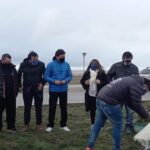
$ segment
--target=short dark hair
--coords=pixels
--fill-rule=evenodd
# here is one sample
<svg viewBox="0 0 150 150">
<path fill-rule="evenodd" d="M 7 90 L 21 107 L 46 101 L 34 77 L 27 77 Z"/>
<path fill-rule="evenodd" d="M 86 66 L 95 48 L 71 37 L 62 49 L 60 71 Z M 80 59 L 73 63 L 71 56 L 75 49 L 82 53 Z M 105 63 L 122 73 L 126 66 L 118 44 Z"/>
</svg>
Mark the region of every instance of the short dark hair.
<svg viewBox="0 0 150 150">
<path fill-rule="evenodd" d="M 30 61 L 31 57 L 38 57 L 38 54 L 36 52 L 32 51 L 28 54 L 28 58 Z"/>
<path fill-rule="evenodd" d="M 144 78 L 144 85 L 145 83 L 148 87 L 150 91 L 150 79 Z"/>
<path fill-rule="evenodd" d="M 55 56 L 59 56 L 65 54 L 65 51 L 63 49 L 59 49 L 55 52 Z"/>
<path fill-rule="evenodd" d="M 122 58 L 122 59 L 127 58 L 133 58 L 133 56 L 131 52 L 127 51 L 123 53 Z"/>
<path fill-rule="evenodd" d="M 150 79 L 146 78 L 144 78 L 144 84 L 148 85 L 150 88 Z"/>
<path fill-rule="evenodd" d="M 5 60 L 7 58 L 11 59 L 11 55 L 7 53 L 6 53 L 2 55 L 2 60 Z"/>
</svg>

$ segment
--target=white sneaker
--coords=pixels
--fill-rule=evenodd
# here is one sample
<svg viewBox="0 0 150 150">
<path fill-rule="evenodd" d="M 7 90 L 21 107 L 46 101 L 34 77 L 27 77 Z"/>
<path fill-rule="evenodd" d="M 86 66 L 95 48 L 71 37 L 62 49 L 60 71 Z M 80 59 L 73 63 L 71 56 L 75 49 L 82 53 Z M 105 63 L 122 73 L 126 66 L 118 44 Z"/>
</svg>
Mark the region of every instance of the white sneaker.
<svg viewBox="0 0 150 150">
<path fill-rule="evenodd" d="M 46 130 L 46 132 L 50 132 L 54 129 L 52 127 L 48 127 Z"/>
<path fill-rule="evenodd" d="M 70 132 L 70 130 L 66 125 L 65 127 L 61 127 L 61 129 L 67 132 Z"/>
</svg>

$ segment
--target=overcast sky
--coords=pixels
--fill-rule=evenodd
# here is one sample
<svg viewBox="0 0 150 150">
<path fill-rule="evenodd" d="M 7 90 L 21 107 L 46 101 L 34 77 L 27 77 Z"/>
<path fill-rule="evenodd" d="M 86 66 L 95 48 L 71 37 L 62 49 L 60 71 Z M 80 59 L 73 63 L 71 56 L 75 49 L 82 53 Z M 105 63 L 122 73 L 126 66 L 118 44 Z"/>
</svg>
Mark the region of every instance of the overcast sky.
<svg viewBox="0 0 150 150">
<path fill-rule="evenodd" d="M 108 67 L 114 63 L 120 61 L 122 53 L 127 50 L 132 52 L 134 56 L 134 60 L 133 61 L 137 66 L 142 67 L 150 66 L 150 0 L 11 0 L 1 1 L 0 4 L 0 55 L 6 52 L 10 53 L 13 57 L 13 61 L 18 63 L 24 58 L 26 57 L 30 50 L 35 50 L 39 55 L 40 59 L 47 63 L 51 60 L 55 52 L 59 48 L 66 50 L 66 60 L 73 66 L 82 66 L 82 52 L 86 52 L 86 64 L 88 64 L 91 59 L 96 58 L 98 59 L 104 67 Z"/>
</svg>

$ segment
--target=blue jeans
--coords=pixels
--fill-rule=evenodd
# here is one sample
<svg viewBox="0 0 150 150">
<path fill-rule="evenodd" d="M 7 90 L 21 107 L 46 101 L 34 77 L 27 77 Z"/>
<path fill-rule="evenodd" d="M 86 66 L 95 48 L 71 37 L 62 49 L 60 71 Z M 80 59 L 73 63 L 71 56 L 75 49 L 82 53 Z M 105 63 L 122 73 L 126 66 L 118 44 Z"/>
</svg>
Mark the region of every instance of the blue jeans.
<svg viewBox="0 0 150 150">
<path fill-rule="evenodd" d="M 97 109 L 96 112 L 96 119 L 94 125 L 92 129 L 89 137 L 87 146 L 91 148 L 94 148 L 94 145 L 97 137 L 101 129 L 104 125 L 107 119 L 109 119 L 111 121 L 112 127 L 113 133 L 112 131 L 113 141 L 113 150 L 121 150 L 120 145 L 121 145 L 122 127 L 123 122 L 122 121 L 122 114 L 121 105 L 112 105 L 105 102 L 101 100 L 97 99 L 96 102 Z"/>
<path fill-rule="evenodd" d="M 131 109 L 126 105 L 125 104 L 126 116 L 126 128 L 133 128 L 134 127 L 133 122 L 133 115 L 134 113 L 132 109 Z"/>
</svg>

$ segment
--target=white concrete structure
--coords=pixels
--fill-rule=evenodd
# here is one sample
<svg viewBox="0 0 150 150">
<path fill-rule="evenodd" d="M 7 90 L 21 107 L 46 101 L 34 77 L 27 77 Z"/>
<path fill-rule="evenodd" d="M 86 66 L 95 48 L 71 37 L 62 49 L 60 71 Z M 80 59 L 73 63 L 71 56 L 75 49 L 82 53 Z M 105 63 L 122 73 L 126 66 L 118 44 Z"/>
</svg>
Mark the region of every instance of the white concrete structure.
<svg viewBox="0 0 150 150">
<path fill-rule="evenodd" d="M 136 135 L 134 136 L 134 140 L 139 142 L 143 147 L 144 145 L 145 150 L 146 150 L 150 149 L 150 123 Z"/>
</svg>

